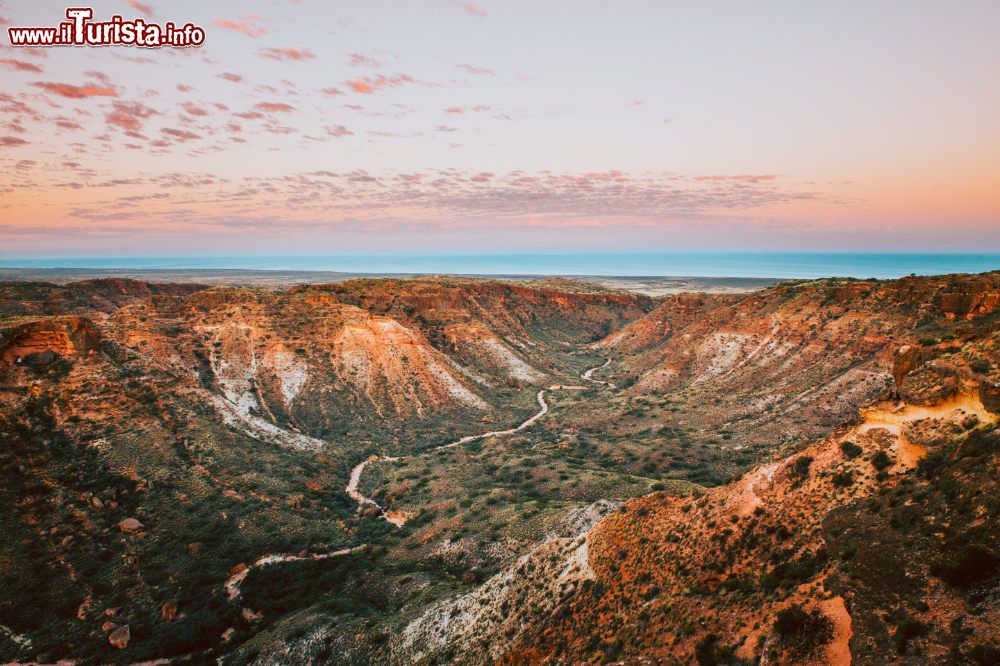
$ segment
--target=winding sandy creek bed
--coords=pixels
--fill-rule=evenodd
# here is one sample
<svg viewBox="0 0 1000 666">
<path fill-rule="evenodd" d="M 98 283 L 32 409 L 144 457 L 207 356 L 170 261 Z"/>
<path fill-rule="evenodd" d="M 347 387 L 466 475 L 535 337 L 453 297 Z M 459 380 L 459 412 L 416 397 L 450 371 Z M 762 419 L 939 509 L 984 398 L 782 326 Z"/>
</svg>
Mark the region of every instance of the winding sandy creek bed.
<svg viewBox="0 0 1000 666">
<path fill-rule="evenodd" d="M 566 385 L 556 384 L 539 390 L 536 397 L 540 410 L 517 426 L 504 430 L 491 431 L 463 437 L 451 443 L 436 447 L 432 450 L 438 451 L 456 447 L 484 438 L 514 434 L 531 426 L 549 412 L 549 406 L 545 399 L 546 392 L 556 390 L 585 390 L 590 387 L 582 385 Z M 363 495 L 358 488 L 364 469 L 370 464 L 378 461 L 393 462 L 400 460 L 400 457 L 388 457 L 371 455 L 352 469 L 348 484 L 345 488 L 346 493 L 359 504 L 359 509 L 367 505 L 378 508 L 382 518 L 399 527 L 405 524 L 407 517 L 401 512 L 384 510 L 372 499 Z M 608 366 L 611 361 L 610 357 L 601 365 L 590 368 L 581 373 L 581 378 L 596 384 L 614 388 L 614 384 L 609 382 L 592 378 L 593 372 Z"/>
<path fill-rule="evenodd" d="M 241 586 L 252 569 L 259 568 L 278 563 L 326 559 L 343 556 L 363 549 L 367 544 L 325 553 L 306 555 L 282 554 L 265 554 L 249 565 L 238 565 L 226 580 L 224 587 L 228 599 L 233 600 L 239 596 Z M 370 464 L 378 461 L 395 462 L 403 458 L 372 455 L 353 467 L 345 491 L 358 504 L 359 510 L 366 505 L 379 509 L 380 517 L 399 528 L 406 522 L 407 516 L 401 512 L 384 510 L 377 502 L 359 492 L 360 480 L 365 468 Z M 456 447 L 482 438 L 512 434 L 527 428 L 546 415 L 549 411 L 549 407 L 544 397 L 547 391 L 556 390 L 585 390 L 588 386 L 574 385 L 552 385 L 537 392 L 537 400 L 540 410 L 516 427 L 507 430 L 493 431 L 464 437 L 451 443 L 437 447 L 433 450 L 441 450 Z M 609 365 L 611 359 L 607 359 L 603 365 L 588 369 L 581 374 L 582 378 L 596 384 L 614 387 L 610 382 L 592 379 L 592 373 Z"/>
</svg>

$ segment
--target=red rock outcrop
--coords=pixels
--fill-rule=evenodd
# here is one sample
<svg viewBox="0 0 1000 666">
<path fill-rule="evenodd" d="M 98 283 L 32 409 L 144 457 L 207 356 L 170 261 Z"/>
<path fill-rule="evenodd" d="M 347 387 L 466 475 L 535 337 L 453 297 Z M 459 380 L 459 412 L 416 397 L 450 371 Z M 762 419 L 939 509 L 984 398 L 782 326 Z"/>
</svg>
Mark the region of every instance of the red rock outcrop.
<svg viewBox="0 0 1000 666">
<path fill-rule="evenodd" d="M 0 331 L 0 356 L 4 363 L 15 363 L 19 359 L 38 352 L 49 351 L 66 358 L 85 357 L 100 344 L 100 335 L 92 323 L 85 318 L 69 316 L 67 317 L 56 317 L 21 323 Z"/>
</svg>

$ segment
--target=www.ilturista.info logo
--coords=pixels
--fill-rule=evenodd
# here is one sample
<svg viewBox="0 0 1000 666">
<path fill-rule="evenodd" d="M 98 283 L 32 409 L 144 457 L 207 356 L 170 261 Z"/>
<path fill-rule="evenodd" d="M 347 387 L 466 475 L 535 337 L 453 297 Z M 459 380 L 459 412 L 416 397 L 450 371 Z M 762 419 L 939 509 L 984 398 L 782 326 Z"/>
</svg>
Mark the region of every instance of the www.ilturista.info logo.
<svg viewBox="0 0 1000 666">
<path fill-rule="evenodd" d="M 171 47 L 200 47 L 205 41 L 205 29 L 191 23 L 179 26 L 170 21 L 163 25 L 148 23 L 142 19 L 124 20 L 122 16 L 116 14 L 108 21 L 92 22 L 93 9 L 85 7 L 67 8 L 65 13 L 67 20 L 54 27 L 8 27 L 8 35 L 12 46 L 40 47 L 45 46 L 101 46 L 120 45 L 150 48 Z"/>
</svg>

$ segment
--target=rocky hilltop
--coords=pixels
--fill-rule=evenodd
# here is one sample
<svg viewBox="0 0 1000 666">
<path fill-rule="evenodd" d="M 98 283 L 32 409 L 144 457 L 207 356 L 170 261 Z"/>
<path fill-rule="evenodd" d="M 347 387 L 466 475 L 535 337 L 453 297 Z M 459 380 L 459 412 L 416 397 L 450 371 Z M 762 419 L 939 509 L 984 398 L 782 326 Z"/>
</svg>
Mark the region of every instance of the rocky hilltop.
<svg viewBox="0 0 1000 666">
<path fill-rule="evenodd" d="M 21 282 L 0 284 L 0 523 L 0 661 L 130 663 L 157 658 L 192 664 L 222 658 L 223 663 L 997 663 L 1000 561 L 996 525 L 1000 395 L 1000 273 L 880 281 L 828 280 L 778 284 L 750 294 L 677 294 L 657 299 L 559 280 L 528 284 L 452 278 L 362 280 L 274 289 L 96 280 L 60 285 Z"/>
</svg>

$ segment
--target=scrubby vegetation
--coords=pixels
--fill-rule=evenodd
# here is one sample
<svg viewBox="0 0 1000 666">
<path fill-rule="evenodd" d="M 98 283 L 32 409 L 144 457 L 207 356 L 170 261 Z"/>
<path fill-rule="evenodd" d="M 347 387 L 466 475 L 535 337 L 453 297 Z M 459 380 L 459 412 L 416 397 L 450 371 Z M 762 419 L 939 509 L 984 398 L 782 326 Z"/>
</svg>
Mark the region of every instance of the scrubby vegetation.
<svg viewBox="0 0 1000 666">
<path fill-rule="evenodd" d="M 997 514 L 997 436 L 989 410 L 961 411 L 958 398 L 992 406 L 999 342 L 994 314 L 966 316 L 958 285 L 915 278 L 897 283 L 834 280 L 783 284 L 753 296 L 680 295 L 655 302 L 629 294 L 459 280 L 363 281 L 283 290 L 144 286 L 128 282 L 70 287 L 2 286 L 0 347 L 16 350 L 0 369 L 0 503 L 0 659 L 113 663 L 168 657 L 201 664 L 228 652 L 234 662 L 329 663 L 612 662 L 644 656 L 705 664 L 824 659 L 828 650 L 852 650 L 856 663 L 885 661 L 993 663 L 1000 552 L 992 525 Z M 464 435 L 509 427 L 535 413 L 538 386 L 585 383 L 580 373 L 613 360 L 583 388 L 548 392 L 549 414 L 522 432 L 437 450 Z M 351 468 L 372 454 L 359 489 L 379 506 L 358 505 L 344 491 Z M 890 431 L 911 404 L 928 406 L 926 416 Z M 427 620 L 418 643 L 406 643 L 407 625 Z M 129 644 L 114 647 L 110 636 L 127 625 Z M 267 554 L 286 554 L 292 559 L 254 567 Z M 880 414 L 862 427 L 864 405 Z M 604 515 L 584 542 L 574 538 Z M 855 638 L 846 644 L 845 614 Z M 226 586 L 249 565 L 242 583 Z"/>
<path fill-rule="evenodd" d="M 827 617 L 817 610 L 807 611 L 800 605 L 794 604 L 778 612 L 774 627 L 774 632 L 795 658 L 801 658 L 815 653 L 818 648 L 826 644 L 832 637 L 832 623 Z"/>
</svg>

